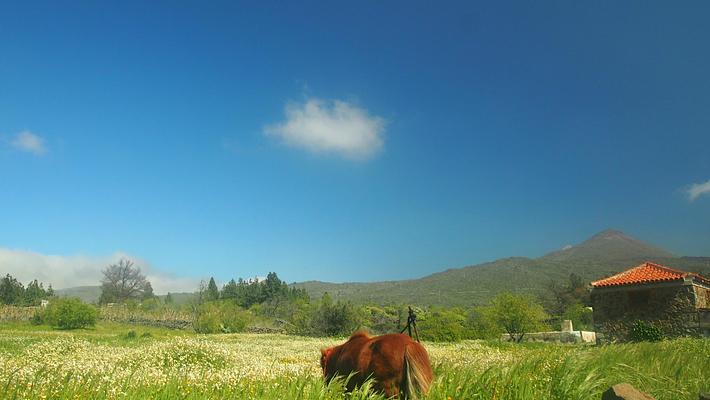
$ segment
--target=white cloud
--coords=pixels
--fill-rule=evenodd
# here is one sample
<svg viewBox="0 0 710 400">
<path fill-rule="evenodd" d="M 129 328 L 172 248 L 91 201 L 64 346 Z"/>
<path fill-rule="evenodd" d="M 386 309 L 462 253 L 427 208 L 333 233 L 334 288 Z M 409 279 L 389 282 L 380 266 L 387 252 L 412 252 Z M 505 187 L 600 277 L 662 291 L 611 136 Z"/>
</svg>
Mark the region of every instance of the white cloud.
<svg viewBox="0 0 710 400">
<path fill-rule="evenodd" d="M 690 186 L 687 190 L 687 194 L 690 201 L 695 201 L 700 195 L 710 194 L 710 180 L 703 183 L 697 183 Z"/>
<path fill-rule="evenodd" d="M 19 150 L 35 154 L 36 155 L 44 155 L 47 151 L 44 141 L 41 137 L 29 131 L 23 131 L 18 133 L 11 142 L 12 146 Z"/>
<path fill-rule="evenodd" d="M 96 257 L 81 255 L 70 256 L 48 255 L 30 251 L 0 248 L 0 274 L 3 276 L 8 273 L 24 284 L 36 279 L 46 285 L 51 284 L 53 288 L 58 289 L 80 286 L 98 286 L 102 277 L 102 269 L 124 257 L 133 260 L 150 281 L 156 294 L 164 294 L 168 292 L 191 292 L 197 290 L 199 283 L 199 279 L 177 277 L 154 269 L 146 262 L 121 252 L 117 252 L 107 256 Z"/>
<path fill-rule="evenodd" d="M 378 152 L 383 146 L 383 140 L 382 135 L 385 129 L 385 122 L 382 118 L 369 115 L 367 111 L 347 102 L 338 100 L 328 101 L 312 98 L 302 103 L 288 103 L 285 109 L 286 121 L 266 126 L 263 131 L 266 135 L 279 138 L 285 143 L 292 146 L 302 148 L 317 153 L 335 153 L 353 159 L 366 159 Z"/>
</svg>

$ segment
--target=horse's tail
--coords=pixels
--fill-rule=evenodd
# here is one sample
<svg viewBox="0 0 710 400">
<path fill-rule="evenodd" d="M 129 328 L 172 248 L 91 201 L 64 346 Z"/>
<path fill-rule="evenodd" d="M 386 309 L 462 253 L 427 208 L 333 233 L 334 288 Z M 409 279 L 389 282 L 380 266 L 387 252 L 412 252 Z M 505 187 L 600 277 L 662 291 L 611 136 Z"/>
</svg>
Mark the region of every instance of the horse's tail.
<svg viewBox="0 0 710 400">
<path fill-rule="evenodd" d="M 419 343 L 410 343 L 405 348 L 404 371 L 404 390 L 405 398 L 410 399 L 417 399 L 418 394 L 427 395 L 433 378 L 433 375 L 428 356 L 425 349 Z"/>
</svg>

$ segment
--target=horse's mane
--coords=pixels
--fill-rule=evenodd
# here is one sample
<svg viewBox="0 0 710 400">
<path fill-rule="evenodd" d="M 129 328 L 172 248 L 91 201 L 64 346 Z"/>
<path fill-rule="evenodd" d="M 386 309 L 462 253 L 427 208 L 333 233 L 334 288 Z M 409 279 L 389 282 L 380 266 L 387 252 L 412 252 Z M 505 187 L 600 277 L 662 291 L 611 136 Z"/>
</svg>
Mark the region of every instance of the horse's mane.
<svg viewBox="0 0 710 400">
<path fill-rule="evenodd" d="M 366 330 L 365 330 L 362 329 L 355 332 L 350 336 L 349 340 L 351 340 L 359 337 L 363 337 L 369 339 L 370 337 L 370 336 Z"/>
</svg>

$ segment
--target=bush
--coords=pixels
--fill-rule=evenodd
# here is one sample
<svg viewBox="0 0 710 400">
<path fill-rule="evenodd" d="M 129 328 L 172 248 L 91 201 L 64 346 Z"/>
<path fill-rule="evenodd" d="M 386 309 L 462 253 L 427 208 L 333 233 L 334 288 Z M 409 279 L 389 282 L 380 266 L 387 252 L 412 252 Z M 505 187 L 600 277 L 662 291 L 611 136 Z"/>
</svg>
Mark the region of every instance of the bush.
<svg viewBox="0 0 710 400">
<path fill-rule="evenodd" d="M 467 333 L 464 327 L 466 320 L 464 313 L 458 309 L 437 309 L 432 310 L 428 313 L 423 313 L 418 316 L 418 331 L 422 340 L 441 342 L 454 342 L 459 341 L 465 338 Z"/>
<path fill-rule="evenodd" d="M 201 333 L 231 333 L 242 332 L 251 321 L 253 319 L 250 313 L 229 301 L 221 302 L 209 302 L 201 305 L 197 308 L 193 326 L 196 332 Z"/>
<path fill-rule="evenodd" d="M 73 329 L 82 328 L 95 325 L 97 319 L 98 313 L 95 307 L 84 303 L 79 298 L 63 298 L 53 300 L 46 309 L 44 319 L 46 323 L 53 327 L 61 329 Z"/>
<path fill-rule="evenodd" d="M 44 323 L 44 318 L 43 313 L 39 311 L 35 311 L 35 312 L 29 321 L 31 325 L 40 325 Z"/>
<path fill-rule="evenodd" d="M 344 302 L 338 301 L 334 303 L 328 293 L 325 293 L 322 298 L 318 306 L 315 310 L 311 322 L 311 333 L 317 336 L 346 336 L 350 334 L 362 325 L 363 319 L 361 314 L 361 310 L 349 302 Z"/>
<path fill-rule="evenodd" d="M 636 342 L 648 341 L 651 342 L 661 341 L 664 337 L 663 332 L 657 327 L 651 323 L 641 320 L 636 320 L 630 332 L 630 340 Z"/>
<path fill-rule="evenodd" d="M 544 322 L 548 317 L 542 306 L 529 296 L 502 292 L 495 296 L 490 302 L 488 306 L 478 307 L 475 311 L 488 321 L 492 321 L 498 326 L 500 330 L 506 332 L 510 338 L 516 342 L 520 342 L 526 333 L 533 332 L 544 329 Z"/>
<path fill-rule="evenodd" d="M 394 307 L 390 306 L 386 307 L 382 307 L 373 305 L 369 305 L 364 307 L 363 311 L 366 319 L 364 323 L 367 328 L 373 333 L 378 334 L 382 334 L 398 332 L 403 328 L 406 323 L 407 317 L 407 313 L 405 307 Z"/>
<path fill-rule="evenodd" d="M 474 339 L 499 339 L 503 331 L 497 323 L 494 316 L 484 308 L 483 310 L 476 308 L 469 312 L 466 324 L 470 331 L 469 338 Z"/>
<path fill-rule="evenodd" d="M 593 312 L 588 308 L 584 306 L 580 303 L 574 303 L 567 308 L 562 316 L 562 320 L 571 320 L 575 329 L 580 330 L 594 330 L 593 323 Z"/>
</svg>

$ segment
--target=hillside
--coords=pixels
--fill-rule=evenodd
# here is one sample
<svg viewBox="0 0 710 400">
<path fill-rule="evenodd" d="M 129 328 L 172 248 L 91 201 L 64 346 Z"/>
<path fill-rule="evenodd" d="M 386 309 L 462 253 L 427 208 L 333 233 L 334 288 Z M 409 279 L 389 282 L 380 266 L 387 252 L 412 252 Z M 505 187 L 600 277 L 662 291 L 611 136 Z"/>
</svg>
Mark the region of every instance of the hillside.
<svg viewBox="0 0 710 400">
<path fill-rule="evenodd" d="M 652 261 L 683 270 L 697 272 L 710 277 L 710 257 L 680 257 L 660 248 L 643 242 L 615 230 L 606 230 L 577 245 L 553 252 L 538 258 L 513 257 L 461 268 L 450 269 L 429 275 L 419 279 L 360 283 L 334 283 L 311 281 L 297 283 L 292 286 L 306 289 L 312 298 L 320 298 L 326 291 L 337 299 L 349 300 L 358 303 L 376 303 L 380 304 L 403 303 L 424 305 L 467 306 L 482 304 L 500 291 L 510 291 L 535 295 L 544 295 L 551 281 L 565 282 L 573 271 L 587 282 L 614 274 L 644 261 Z M 86 286 L 56 290 L 58 295 L 79 297 L 86 302 L 97 302 L 100 295 L 100 286 Z M 175 304 L 183 304 L 195 296 L 190 293 L 171 293 Z"/>
<path fill-rule="evenodd" d="M 79 286 L 75 287 L 60 289 L 55 289 L 55 295 L 63 297 L 78 297 L 83 301 L 89 303 L 93 303 L 98 302 L 99 298 L 101 294 L 101 286 Z"/>
<path fill-rule="evenodd" d="M 391 281 L 367 283 L 346 283 L 338 284 L 314 281 L 298 283 L 294 286 L 305 288 L 313 298 L 318 298 L 326 291 L 338 299 L 350 300 L 357 303 L 373 302 L 382 304 L 393 303 L 404 303 L 426 305 L 469 306 L 483 303 L 500 291 L 510 291 L 535 295 L 542 295 L 551 281 L 564 282 L 573 271 L 587 282 L 603 277 L 608 276 L 647 260 L 651 260 L 669 266 L 710 275 L 710 257 L 678 257 L 665 250 L 630 237 L 619 231 L 606 230 L 577 245 L 534 259 L 521 257 L 509 258 L 467 267 L 451 269 L 414 280 Z"/>
</svg>

